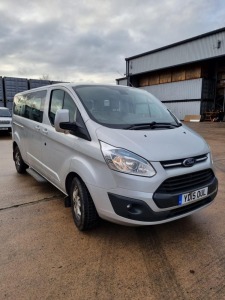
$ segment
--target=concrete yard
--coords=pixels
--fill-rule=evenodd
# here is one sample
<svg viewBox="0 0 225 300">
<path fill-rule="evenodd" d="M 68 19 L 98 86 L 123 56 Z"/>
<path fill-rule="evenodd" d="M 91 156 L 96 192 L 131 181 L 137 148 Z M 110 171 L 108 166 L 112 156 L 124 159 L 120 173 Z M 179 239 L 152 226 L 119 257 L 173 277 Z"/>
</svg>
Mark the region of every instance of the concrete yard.
<svg viewBox="0 0 225 300">
<path fill-rule="evenodd" d="M 160 300 L 165 299 L 216 299 L 220 300 L 225 299 L 225 123 L 210 123 L 188 123 L 186 124 L 204 136 L 212 149 L 216 174 L 219 181 L 219 192 L 213 204 L 206 208 L 186 218 L 162 225 L 138 228 L 121 226 L 102 221 L 99 227 L 91 231 L 82 233 L 77 230 L 73 222 L 70 208 L 65 208 L 63 200 L 64 195 L 50 184 L 37 182 L 31 176 L 17 174 L 12 157 L 12 145 L 11 136 L 0 135 L 0 299 L 24 300 L 30 299 L 150 299 Z"/>
</svg>

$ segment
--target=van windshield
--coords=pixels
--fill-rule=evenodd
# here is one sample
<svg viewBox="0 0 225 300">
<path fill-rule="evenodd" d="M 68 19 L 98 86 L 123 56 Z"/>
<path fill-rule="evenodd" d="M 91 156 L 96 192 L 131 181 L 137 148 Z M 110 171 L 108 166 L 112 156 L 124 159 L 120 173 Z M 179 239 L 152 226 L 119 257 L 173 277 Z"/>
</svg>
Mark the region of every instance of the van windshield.
<svg viewBox="0 0 225 300">
<path fill-rule="evenodd" d="M 160 101 L 151 94 L 145 91 L 135 88 L 121 86 L 89 85 L 84 85 L 80 86 L 72 87 L 83 104 L 91 119 L 98 123 L 111 128 L 132 129 L 152 129 L 159 125 L 159 127 L 170 128 L 179 127 L 180 125 L 175 118 Z"/>
</svg>

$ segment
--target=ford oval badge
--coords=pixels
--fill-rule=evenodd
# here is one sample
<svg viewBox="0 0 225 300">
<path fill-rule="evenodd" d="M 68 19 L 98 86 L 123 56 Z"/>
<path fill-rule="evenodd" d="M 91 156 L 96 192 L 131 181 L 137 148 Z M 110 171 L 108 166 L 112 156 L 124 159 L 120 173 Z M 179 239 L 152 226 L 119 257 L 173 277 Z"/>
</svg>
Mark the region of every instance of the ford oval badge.
<svg viewBox="0 0 225 300">
<path fill-rule="evenodd" d="M 193 158 L 188 158 L 183 161 L 183 166 L 188 167 L 192 167 L 195 163 L 195 159 Z"/>
</svg>

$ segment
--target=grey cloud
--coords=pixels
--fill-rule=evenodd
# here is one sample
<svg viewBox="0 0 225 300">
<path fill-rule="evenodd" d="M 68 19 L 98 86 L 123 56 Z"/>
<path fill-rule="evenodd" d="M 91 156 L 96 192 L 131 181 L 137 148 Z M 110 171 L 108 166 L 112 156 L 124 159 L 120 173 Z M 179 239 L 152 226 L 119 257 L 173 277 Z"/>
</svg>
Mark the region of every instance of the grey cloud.
<svg viewBox="0 0 225 300">
<path fill-rule="evenodd" d="M 192 0 L 183 1 L 177 0 L 167 0 L 157 1 L 149 0 L 97 1 L 51 0 L 47 2 L 43 0 L 32 1 L 24 0 L 2 0 L 0 4 L 0 60 L 3 70 L 13 76 L 20 74 L 29 77 L 45 74 L 49 74 L 55 79 L 65 75 L 65 81 L 78 76 L 81 81 L 92 76 L 103 80 L 111 78 L 112 82 L 125 71 L 125 63 L 124 58 L 200 34 L 224 26 L 224 19 L 225 3 L 221 0 L 196 1 Z M 8 71 L 9 65 L 12 70 Z"/>
</svg>

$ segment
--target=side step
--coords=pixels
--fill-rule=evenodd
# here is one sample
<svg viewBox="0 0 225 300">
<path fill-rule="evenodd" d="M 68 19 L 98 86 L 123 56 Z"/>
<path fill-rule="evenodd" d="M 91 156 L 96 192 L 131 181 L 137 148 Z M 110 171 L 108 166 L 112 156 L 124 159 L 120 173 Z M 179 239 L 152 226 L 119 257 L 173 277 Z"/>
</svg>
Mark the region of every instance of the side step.
<svg viewBox="0 0 225 300">
<path fill-rule="evenodd" d="M 29 174 L 35 179 L 39 182 L 42 183 L 46 183 L 47 181 L 47 180 L 34 170 L 30 168 L 29 168 L 25 171 Z"/>
</svg>

